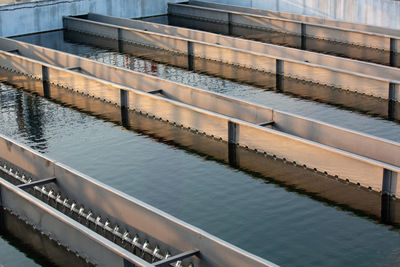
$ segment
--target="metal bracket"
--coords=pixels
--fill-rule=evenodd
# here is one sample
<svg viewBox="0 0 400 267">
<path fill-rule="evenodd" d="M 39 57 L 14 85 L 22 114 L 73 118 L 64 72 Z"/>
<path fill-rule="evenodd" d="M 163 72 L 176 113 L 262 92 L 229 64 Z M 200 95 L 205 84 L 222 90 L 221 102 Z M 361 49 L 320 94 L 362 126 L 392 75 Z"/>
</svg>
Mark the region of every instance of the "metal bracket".
<svg viewBox="0 0 400 267">
<path fill-rule="evenodd" d="M 265 127 L 266 126 L 272 125 L 276 122 L 272 121 L 267 121 L 269 122 L 264 122 L 257 125 Z"/>
<path fill-rule="evenodd" d="M 155 267 L 164 265 L 175 262 L 179 260 L 181 260 L 190 257 L 199 253 L 201 251 L 197 250 L 192 250 L 190 251 L 184 252 L 180 254 L 168 258 L 154 263 L 153 264 Z"/>
<path fill-rule="evenodd" d="M 13 49 L 15 50 L 8 50 L 5 52 L 11 53 L 20 54 L 19 50 L 17 49 Z"/>
<path fill-rule="evenodd" d="M 56 177 L 50 177 L 52 178 L 41 179 L 43 180 L 36 181 L 29 183 L 18 185 L 17 187 L 21 189 L 28 189 L 35 186 L 39 186 L 44 184 L 53 183 L 51 182 L 56 182 Z"/>
<path fill-rule="evenodd" d="M 159 89 L 161 90 L 156 90 L 150 91 L 147 93 L 154 94 L 163 94 L 163 90 Z"/>
<path fill-rule="evenodd" d="M 75 71 L 80 71 L 83 69 L 80 67 L 69 67 L 65 69 Z"/>
</svg>

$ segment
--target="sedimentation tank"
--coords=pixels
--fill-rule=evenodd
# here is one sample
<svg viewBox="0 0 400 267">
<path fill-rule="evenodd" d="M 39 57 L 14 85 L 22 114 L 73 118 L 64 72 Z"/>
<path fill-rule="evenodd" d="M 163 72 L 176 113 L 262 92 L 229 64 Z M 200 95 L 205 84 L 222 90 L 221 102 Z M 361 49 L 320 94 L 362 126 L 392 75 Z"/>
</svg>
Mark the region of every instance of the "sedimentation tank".
<svg viewBox="0 0 400 267">
<path fill-rule="evenodd" d="M 41 265 L 37 257 L 44 257 L 44 262 L 58 265 L 221 266 L 266 266 L 322 263 L 326 265 L 349 264 L 394 264 L 400 257 L 396 252 L 399 223 L 400 118 L 399 31 L 370 25 L 355 24 L 286 13 L 196 1 L 164 5 L 169 15 L 134 20 L 90 12 L 60 17 L 64 30 L 0 39 L 0 61 L 1 73 L 0 110 L 2 118 L 0 150 L 2 230 L 4 240 L 14 239 L 30 248 L 24 250 Z M 5 263 L 25 261 L 15 251 Z M 18 227 L 35 239 L 28 242 Z M 383 246 L 369 240 L 386 240 Z M 349 234 L 359 233 L 356 238 L 346 238 Z M 14 251 L 5 244 L 3 251 Z M 361 247 L 362 252 L 348 247 Z M 14 245 L 23 252 L 23 245 Z"/>
</svg>

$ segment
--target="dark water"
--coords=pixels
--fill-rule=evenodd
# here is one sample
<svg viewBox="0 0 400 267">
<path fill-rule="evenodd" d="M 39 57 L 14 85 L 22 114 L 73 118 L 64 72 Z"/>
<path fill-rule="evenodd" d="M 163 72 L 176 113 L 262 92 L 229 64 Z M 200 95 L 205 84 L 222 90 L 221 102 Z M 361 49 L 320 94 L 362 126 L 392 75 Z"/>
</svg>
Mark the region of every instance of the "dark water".
<svg viewBox="0 0 400 267">
<path fill-rule="evenodd" d="M 97 111 L 104 114 L 89 114 L 6 85 L 0 84 L 0 132 L 34 148 L 103 182 L 207 231 L 244 249 L 278 264 L 292 266 L 322 265 L 327 266 L 395 266 L 400 264 L 400 249 L 399 228 L 380 223 L 373 209 L 381 205 L 379 197 L 367 191 L 370 208 L 366 207 L 363 212 L 348 206 L 347 202 L 335 202 L 323 199 L 329 195 L 341 197 L 338 185 L 310 194 L 315 181 L 324 179 L 310 172 L 301 173 L 304 183 L 299 182 L 299 172 L 283 166 L 273 167 L 274 161 L 257 161 L 257 165 L 266 168 L 262 175 L 230 166 L 216 156 L 223 152 L 218 143 L 188 136 L 165 125 L 154 126 L 137 118 L 132 122 L 128 130 L 114 122 L 112 109 L 104 108 Z M 112 64 L 129 67 L 134 66 L 136 70 L 178 81 L 264 103 L 275 107 L 377 135 L 398 141 L 400 137 L 398 124 L 391 122 L 268 91 L 264 91 L 245 85 L 180 69 L 139 58 L 89 46 L 68 43 L 50 36 L 56 33 L 35 37 L 30 40 Z M 20 245 L 7 243 L 2 235 L 0 246 L 0 264 L 7 266 L 44 265 L 42 261 L 28 259 Z M 186 147 L 177 145 L 186 143 L 192 143 Z M 362 194 L 358 189 L 354 189 L 354 194 Z"/>
</svg>

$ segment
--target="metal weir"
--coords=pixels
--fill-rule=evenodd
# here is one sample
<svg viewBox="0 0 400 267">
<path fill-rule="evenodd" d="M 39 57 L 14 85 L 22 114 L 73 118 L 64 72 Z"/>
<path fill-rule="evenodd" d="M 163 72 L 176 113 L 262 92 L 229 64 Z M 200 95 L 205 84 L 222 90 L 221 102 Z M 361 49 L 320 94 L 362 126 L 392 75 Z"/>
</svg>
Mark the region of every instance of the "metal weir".
<svg viewBox="0 0 400 267">
<path fill-rule="evenodd" d="M 18 216 L 67 248 L 73 248 L 74 253 L 96 265 L 103 266 L 175 266 L 226 266 L 231 259 L 242 266 L 277 266 L 270 262 L 257 257 L 148 205 L 101 183 L 70 168 L 0 135 L 0 173 L 2 177 L 15 179 L 22 184 L 16 185 L 0 177 L 0 205 Z"/>
<path fill-rule="evenodd" d="M 13 169 L 5 164 L 0 166 L 0 170 L 23 184 L 17 186 L 23 189 L 33 188 L 34 192 L 38 193 L 40 198 L 50 204 L 54 204 L 55 208 L 60 209 L 66 214 L 71 217 L 76 214 L 76 220 L 90 228 L 90 222 L 94 226 L 95 230 L 103 229 L 100 233 L 105 237 L 107 232 L 114 237 L 112 239 L 115 243 L 117 239 L 121 241 L 121 246 L 131 251 L 140 250 L 135 254 L 145 259 L 145 253 L 151 257 L 150 263 L 155 263 L 156 267 L 159 260 L 166 260 L 171 257 L 171 253 L 168 251 L 162 254 L 160 247 L 157 245 L 151 245 L 148 240 L 144 240 L 140 241 L 140 237 L 138 233 L 133 235 L 127 230 L 120 229 L 120 227 L 116 224 L 107 219 L 103 219 L 100 215 L 96 215 L 88 208 L 86 208 L 75 201 L 61 195 L 62 194 L 53 189 L 49 188 L 45 185 L 39 186 L 34 184 L 44 181 L 42 180 L 34 181 L 23 174 L 19 174 L 18 171 Z M 178 260 L 173 264 L 169 265 L 177 267 L 183 266 L 182 261 Z M 50 181 L 46 181 L 45 183 L 55 182 L 55 178 Z M 187 267 L 193 267 L 192 262 Z M 126 246 L 131 245 L 131 249 Z"/>
</svg>

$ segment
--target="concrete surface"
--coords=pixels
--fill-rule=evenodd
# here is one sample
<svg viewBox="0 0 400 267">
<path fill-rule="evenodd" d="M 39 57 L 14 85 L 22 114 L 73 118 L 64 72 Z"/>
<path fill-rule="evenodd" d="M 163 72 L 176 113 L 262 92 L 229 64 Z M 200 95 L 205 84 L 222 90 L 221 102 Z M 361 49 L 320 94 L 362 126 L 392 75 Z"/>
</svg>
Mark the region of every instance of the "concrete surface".
<svg viewBox="0 0 400 267">
<path fill-rule="evenodd" d="M 0 36 L 6 36 L 6 37 L 38 32 L 53 30 L 62 28 L 62 17 L 68 15 L 76 15 L 91 12 L 127 18 L 150 16 L 158 15 L 167 13 L 167 2 L 179 2 L 179 0 L 86 0 L 56 0 L 38 1 L 24 0 L 20 1 L 4 0 L 0 0 Z"/>
<path fill-rule="evenodd" d="M 346 21 L 356 23 L 365 24 L 400 29 L 400 1 L 388 0 L 200 0 L 202 1 L 243 6 L 248 7 L 294 13 L 299 14 Z"/>
</svg>

